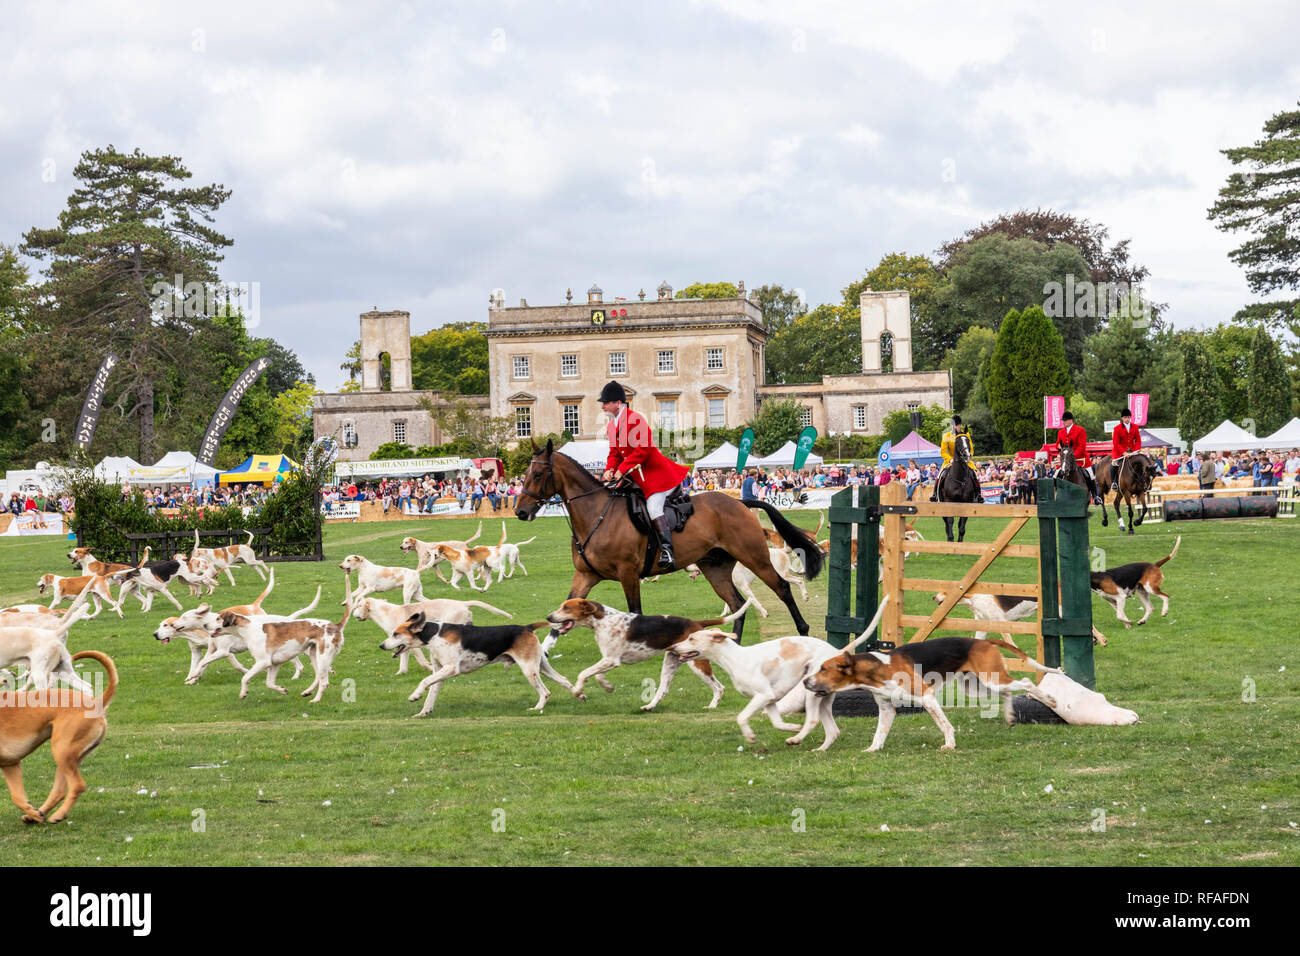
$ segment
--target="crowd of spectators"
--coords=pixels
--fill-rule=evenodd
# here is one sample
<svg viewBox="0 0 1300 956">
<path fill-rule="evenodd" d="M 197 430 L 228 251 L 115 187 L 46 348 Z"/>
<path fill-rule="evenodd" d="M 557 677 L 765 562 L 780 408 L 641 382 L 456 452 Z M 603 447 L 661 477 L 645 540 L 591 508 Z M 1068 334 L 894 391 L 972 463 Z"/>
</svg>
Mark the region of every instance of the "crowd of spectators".
<svg viewBox="0 0 1300 956">
<path fill-rule="evenodd" d="M 499 480 L 493 475 L 474 477 L 440 476 L 429 474 L 418 478 L 392 478 L 346 485 L 326 485 L 321 492 L 326 512 L 333 510 L 336 503 L 373 501 L 381 503 L 385 515 L 393 507 L 404 513 L 433 513 L 435 504 L 444 499 L 454 499 L 460 511 L 476 512 L 485 499 L 495 512 L 512 509 L 522 488 L 522 479 Z"/>
<path fill-rule="evenodd" d="M 738 488 L 743 496 L 763 500 L 781 493 L 798 494 L 805 490 L 903 482 L 910 501 L 917 490 L 931 486 L 938 477 L 939 465 L 910 461 L 890 467 L 875 465 L 827 465 L 796 471 L 787 468 L 707 469 L 692 473 L 683 486 L 693 492 Z M 485 499 L 496 513 L 513 509 L 523 488 L 521 478 L 439 476 L 430 474 L 417 478 L 392 478 L 323 487 L 321 496 L 327 512 L 340 502 L 380 501 L 386 514 L 392 508 L 411 514 L 432 513 L 439 500 L 454 500 L 459 511 L 474 513 Z M 1249 478 L 1254 488 L 1278 487 L 1300 481 L 1300 449 L 1169 455 L 1162 464 L 1167 475 L 1195 475 L 1204 490 L 1225 479 Z M 142 491 L 149 510 L 197 507 L 260 506 L 276 489 L 253 483 L 218 486 L 173 486 L 136 489 L 124 482 L 121 487 L 123 497 Z M 987 497 L 1008 502 L 1033 502 L 1037 479 L 1050 473 L 1050 464 L 1042 459 L 992 459 L 974 464 Z M 12 492 L 3 507 L 14 516 L 28 512 L 69 513 L 76 503 L 70 496 L 49 494 L 39 489 L 31 493 Z"/>
</svg>

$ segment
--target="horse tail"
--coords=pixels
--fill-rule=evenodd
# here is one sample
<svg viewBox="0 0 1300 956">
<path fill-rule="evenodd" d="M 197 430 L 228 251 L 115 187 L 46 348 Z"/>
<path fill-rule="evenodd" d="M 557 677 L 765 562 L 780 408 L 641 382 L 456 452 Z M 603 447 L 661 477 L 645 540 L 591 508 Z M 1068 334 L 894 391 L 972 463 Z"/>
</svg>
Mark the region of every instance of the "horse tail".
<svg viewBox="0 0 1300 956">
<path fill-rule="evenodd" d="M 779 510 L 767 502 L 754 499 L 742 499 L 741 503 L 747 507 L 760 509 L 767 514 L 777 532 L 787 544 L 802 551 L 807 580 L 815 579 L 820 572 L 823 562 L 823 554 L 815 541 L 804 531 L 787 520 Z"/>
</svg>

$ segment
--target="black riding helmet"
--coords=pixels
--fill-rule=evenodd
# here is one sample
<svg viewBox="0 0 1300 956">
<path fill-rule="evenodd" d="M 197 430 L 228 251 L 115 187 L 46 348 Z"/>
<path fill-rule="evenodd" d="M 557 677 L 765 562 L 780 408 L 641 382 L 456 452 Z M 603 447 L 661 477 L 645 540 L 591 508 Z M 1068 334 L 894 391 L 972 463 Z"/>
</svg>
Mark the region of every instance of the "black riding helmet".
<svg viewBox="0 0 1300 956">
<path fill-rule="evenodd" d="M 616 381 L 609 381 L 602 389 L 598 397 L 598 402 L 602 404 L 608 402 L 619 402 L 626 403 L 627 399 L 625 389 Z"/>
</svg>

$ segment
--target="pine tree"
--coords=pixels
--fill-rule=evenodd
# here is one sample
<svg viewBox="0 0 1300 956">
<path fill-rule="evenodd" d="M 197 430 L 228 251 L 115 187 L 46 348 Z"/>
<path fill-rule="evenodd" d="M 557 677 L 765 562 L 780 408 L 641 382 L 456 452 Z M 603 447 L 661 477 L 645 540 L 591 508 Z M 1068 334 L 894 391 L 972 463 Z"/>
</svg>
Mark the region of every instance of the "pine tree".
<svg viewBox="0 0 1300 956">
<path fill-rule="evenodd" d="M 1048 395 L 1066 395 L 1070 393 L 1070 374 L 1062 336 L 1041 307 L 1033 306 L 1022 313 L 1010 312 L 1003 320 L 989 365 L 989 373 L 984 383 L 994 424 L 1003 437 L 1005 452 L 1038 447 L 1042 439 L 1042 418 L 1043 398 Z"/>
<path fill-rule="evenodd" d="M 1267 331 L 1261 328 L 1254 332 L 1248 377 L 1248 400 L 1252 415 L 1256 422 L 1257 434 L 1265 436 L 1275 431 L 1289 420 L 1291 408 L 1291 393 L 1290 378 L 1285 367 L 1277 344 Z"/>
<path fill-rule="evenodd" d="M 155 385 L 186 363 L 182 351 L 194 329 L 215 310 L 215 298 L 198 292 L 206 284 L 216 283 L 220 250 L 233 242 L 207 225 L 231 193 L 217 184 L 194 188 L 178 185 L 192 176 L 177 157 L 151 157 L 140 152 L 122 153 L 112 147 L 84 152 L 73 172 L 78 184 L 54 228 L 33 228 L 24 235 L 23 253 L 48 262 L 42 300 L 57 345 L 72 350 L 90 366 L 97 364 L 105 351 L 115 351 L 122 360 L 110 384 L 110 398 L 138 428 L 138 459 L 151 462 L 155 456 Z M 182 277 L 182 289 L 173 289 L 176 275 Z"/>
<path fill-rule="evenodd" d="M 1090 337 L 1087 341 L 1078 389 L 1100 404 L 1106 417 L 1116 418 L 1127 402 L 1128 395 L 1137 392 L 1151 393 L 1155 365 L 1151 342 L 1144 329 L 1135 328 L 1131 317 L 1117 314 L 1111 317 L 1107 328 Z"/>
<path fill-rule="evenodd" d="M 1183 346 L 1182 371 L 1178 400 L 1177 426 L 1185 446 L 1206 435 L 1224 419 L 1219 393 L 1219 375 L 1212 357 L 1200 336 L 1193 333 L 1187 337 Z"/>
</svg>

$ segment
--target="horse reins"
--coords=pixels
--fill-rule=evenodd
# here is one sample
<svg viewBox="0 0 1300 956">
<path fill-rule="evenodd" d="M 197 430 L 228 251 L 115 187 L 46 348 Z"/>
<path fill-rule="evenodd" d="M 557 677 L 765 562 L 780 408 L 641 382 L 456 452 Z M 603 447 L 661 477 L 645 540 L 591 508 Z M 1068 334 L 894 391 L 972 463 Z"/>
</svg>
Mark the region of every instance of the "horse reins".
<svg viewBox="0 0 1300 956">
<path fill-rule="evenodd" d="M 586 549 L 608 513 L 617 493 L 603 485 L 588 491 L 562 500 L 565 504 L 565 517 L 571 532 L 571 538 L 579 555 L 592 573 L 600 574 L 591 563 L 586 554 Z M 609 497 L 595 524 L 585 540 L 579 540 L 574 527 L 567 503 L 596 493 L 603 490 L 609 491 Z M 520 489 L 520 495 L 526 494 L 539 502 L 539 506 L 552 495 L 558 495 L 554 479 L 554 458 L 543 459 L 532 458 L 530 463 L 547 464 L 546 480 L 551 486 L 551 494 L 546 494 L 546 483 L 541 486 L 542 496 L 525 488 Z"/>
</svg>

